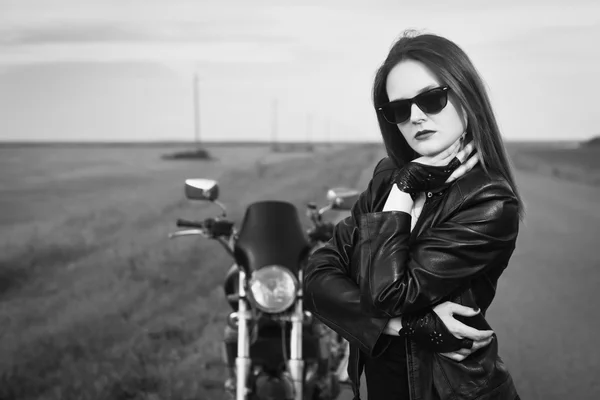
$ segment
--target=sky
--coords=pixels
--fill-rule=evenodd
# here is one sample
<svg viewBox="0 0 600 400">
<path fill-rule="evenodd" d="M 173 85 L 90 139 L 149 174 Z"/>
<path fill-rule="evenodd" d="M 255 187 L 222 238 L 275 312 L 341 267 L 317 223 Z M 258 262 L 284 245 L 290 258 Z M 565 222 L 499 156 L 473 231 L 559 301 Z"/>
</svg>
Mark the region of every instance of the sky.
<svg viewBox="0 0 600 400">
<path fill-rule="evenodd" d="M 338 0 L 327 1 L 239 0 L 0 0 L 0 141 L 115 141 L 194 140 L 194 76 L 197 80 L 200 141 L 273 140 L 381 141 L 371 100 L 371 89 L 375 72 L 395 39 L 406 29 L 439 34 L 453 40 L 466 51 L 485 80 L 504 137 L 510 140 L 584 140 L 600 133 L 596 120 L 600 64 L 600 2 L 593 0 L 506 0 L 493 2 L 477 0 L 438 1 Z"/>
</svg>

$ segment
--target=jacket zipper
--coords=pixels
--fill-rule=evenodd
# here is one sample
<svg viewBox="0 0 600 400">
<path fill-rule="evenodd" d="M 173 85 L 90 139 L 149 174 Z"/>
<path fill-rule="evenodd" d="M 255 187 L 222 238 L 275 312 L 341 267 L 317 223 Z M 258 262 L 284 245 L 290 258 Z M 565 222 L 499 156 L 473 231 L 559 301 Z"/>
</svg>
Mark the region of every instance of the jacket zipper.
<svg viewBox="0 0 600 400">
<path fill-rule="evenodd" d="M 413 390 L 414 390 L 411 377 L 411 371 L 409 359 L 413 356 L 410 352 L 410 347 L 408 338 L 405 338 L 406 359 L 407 369 L 408 378 L 409 394 L 409 400 L 413 400 Z"/>
<path fill-rule="evenodd" d="M 406 361 L 408 378 L 409 392 L 409 400 L 413 400 L 415 396 L 414 380 L 412 376 L 411 366 L 412 362 L 412 355 L 410 343 L 409 339 L 405 337 Z M 428 205 L 430 204 L 430 200 L 433 196 L 433 192 L 427 192 L 425 200 L 420 214 L 416 224 L 413 229 L 414 235 L 411 235 L 411 242 L 418 236 L 418 232 L 421 228 L 424 222 L 424 218 L 420 218 L 425 216 L 424 214 L 426 210 Z"/>
<path fill-rule="evenodd" d="M 357 354 L 355 358 L 355 367 L 354 372 L 356 376 L 355 375 L 356 382 L 354 383 L 354 387 L 357 393 L 353 393 L 353 398 L 361 399 L 360 398 L 360 383 L 362 372 L 359 372 L 360 356 L 360 350 L 354 350 Z"/>
</svg>

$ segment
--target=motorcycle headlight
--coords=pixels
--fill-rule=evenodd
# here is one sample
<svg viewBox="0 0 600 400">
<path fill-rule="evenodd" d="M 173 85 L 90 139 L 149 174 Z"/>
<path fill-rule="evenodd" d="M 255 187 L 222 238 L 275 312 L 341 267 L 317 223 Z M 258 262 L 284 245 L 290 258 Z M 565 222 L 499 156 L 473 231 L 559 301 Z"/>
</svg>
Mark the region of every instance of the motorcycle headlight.
<svg viewBox="0 0 600 400">
<path fill-rule="evenodd" d="M 263 311 L 271 313 L 279 313 L 284 311 L 294 303 L 298 286 L 297 278 L 287 269 L 283 267 L 275 265 L 263 267 L 253 272 L 249 283 L 251 295 L 257 307 Z"/>
</svg>

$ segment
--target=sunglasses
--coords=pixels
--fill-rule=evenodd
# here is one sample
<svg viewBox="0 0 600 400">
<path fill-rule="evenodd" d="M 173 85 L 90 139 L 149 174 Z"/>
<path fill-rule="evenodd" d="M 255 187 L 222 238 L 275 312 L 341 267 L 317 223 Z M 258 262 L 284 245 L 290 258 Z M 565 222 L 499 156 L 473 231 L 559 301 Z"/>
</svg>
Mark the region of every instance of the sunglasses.
<svg viewBox="0 0 600 400">
<path fill-rule="evenodd" d="M 412 104 L 416 104 L 422 111 L 428 114 L 436 114 L 443 110 L 447 104 L 449 86 L 444 86 L 425 91 L 410 99 L 406 99 L 391 101 L 376 109 L 381 112 L 387 122 L 393 124 L 397 124 L 405 122 L 410 118 L 411 112 Z"/>
</svg>

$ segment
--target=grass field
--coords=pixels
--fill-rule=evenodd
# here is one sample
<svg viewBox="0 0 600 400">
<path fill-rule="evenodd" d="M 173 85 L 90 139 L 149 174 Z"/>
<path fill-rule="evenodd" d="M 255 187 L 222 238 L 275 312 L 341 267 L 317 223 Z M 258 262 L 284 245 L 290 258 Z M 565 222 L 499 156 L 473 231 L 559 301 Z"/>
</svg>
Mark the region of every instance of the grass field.
<svg viewBox="0 0 600 400">
<path fill-rule="evenodd" d="M 247 204 L 262 199 L 291 200 L 303 215 L 305 203 L 312 200 L 323 202 L 326 188 L 336 185 L 353 185 L 366 166 L 382 153 L 372 146 L 339 146 L 318 148 L 312 153 L 271 153 L 265 146 L 221 147 L 210 149 L 216 161 L 162 161 L 159 156 L 174 149 L 146 148 L 61 148 L 6 148 L 0 150 L 0 227 L 2 251 L 0 257 L 0 399 L 221 399 L 224 367 L 221 361 L 220 340 L 228 310 L 220 285 L 231 261 L 218 243 L 194 238 L 167 239 L 167 233 L 175 229 L 175 218 L 197 219 L 217 214 L 217 206 L 187 201 L 183 194 L 183 179 L 190 177 L 207 177 L 220 180 L 222 200 L 229 208 L 232 219 L 239 221 Z"/>
<path fill-rule="evenodd" d="M 191 177 L 207 177 L 220 180 L 222 201 L 229 206 L 229 215 L 238 222 L 247 204 L 262 199 L 289 200 L 297 206 L 302 217 L 306 201 L 323 201 L 326 188 L 338 185 L 353 186 L 366 167 L 383 154 L 379 146 L 339 145 L 317 147 L 313 153 L 271 153 L 267 146 L 217 146 L 209 149 L 216 159 L 211 161 L 164 161 L 159 157 L 173 148 L 116 146 L 110 148 L 12 147 L 0 148 L 0 373 L 0 400 L 56 399 L 222 399 L 223 367 L 220 346 L 221 335 L 228 309 L 220 285 L 231 260 L 217 243 L 190 237 L 169 241 L 166 233 L 175 230 L 175 218 L 197 219 L 217 214 L 218 207 L 185 200 L 183 193 L 183 179 Z M 509 151 L 517 167 L 594 184 L 600 183 L 597 150 L 558 150 L 553 147 L 510 146 Z"/>
<path fill-rule="evenodd" d="M 545 143 L 541 144 L 510 143 L 507 147 L 513 161 L 517 168 L 563 179 L 580 182 L 597 186 L 600 186 L 600 145 L 590 146 L 583 145 L 578 147 L 568 144 Z"/>
</svg>

